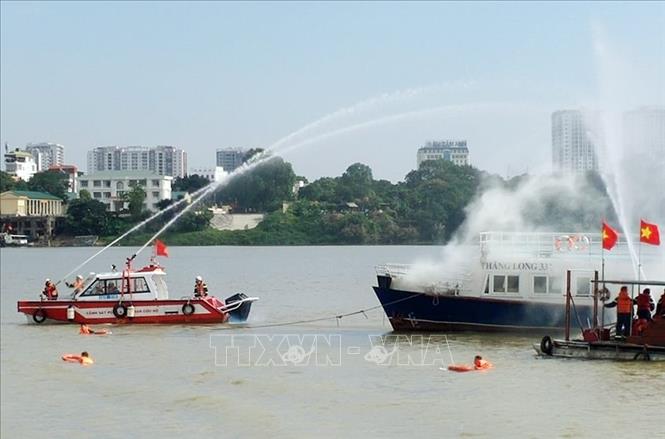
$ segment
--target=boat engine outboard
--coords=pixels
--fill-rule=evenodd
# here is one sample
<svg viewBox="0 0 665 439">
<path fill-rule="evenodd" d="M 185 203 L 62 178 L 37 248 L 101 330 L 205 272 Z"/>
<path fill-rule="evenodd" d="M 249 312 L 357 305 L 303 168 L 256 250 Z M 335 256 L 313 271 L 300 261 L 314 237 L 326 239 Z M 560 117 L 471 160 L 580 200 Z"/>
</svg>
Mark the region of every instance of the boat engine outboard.
<svg viewBox="0 0 665 439">
<path fill-rule="evenodd" d="M 236 308 L 228 312 L 232 321 L 243 322 L 247 320 L 251 309 L 252 304 L 251 300 L 243 303 Z M 248 298 L 248 296 L 243 293 L 238 293 L 228 297 L 225 301 L 225 306 L 228 307 L 234 308 L 232 305 L 237 302 Z"/>
</svg>

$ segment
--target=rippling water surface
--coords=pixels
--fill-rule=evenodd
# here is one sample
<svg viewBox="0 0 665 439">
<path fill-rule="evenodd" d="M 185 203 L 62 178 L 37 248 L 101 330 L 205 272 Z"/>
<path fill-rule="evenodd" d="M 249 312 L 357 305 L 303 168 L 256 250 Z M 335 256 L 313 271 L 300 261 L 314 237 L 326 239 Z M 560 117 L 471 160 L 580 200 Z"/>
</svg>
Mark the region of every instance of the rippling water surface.
<svg viewBox="0 0 665 439">
<path fill-rule="evenodd" d="M 665 405 L 665 364 L 537 359 L 531 346 L 540 336 L 505 336 L 468 333 L 404 338 L 391 334 L 380 310 L 347 318 L 287 327 L 255 328 L 251 326 L 340 314 L 378 305 L 370 286 L 375 284 L 373 265 L 384 262 L 411 262 L 420 258 L 436 258 L 441 250 L 436 247 L 286 247 L 252 248 L 214 247 L 200 248 L 172 247 L 170 258 L 163 258 L 173 298 L 190 293 L 197 273 L 205 277 L 212 294 L 225 297 L 239 290 L 259 297 L 247 326 L 111 326 L 113 334 L 104 338 L 79 336 L 77 327 L 68 325 L 32 326 L 16 310 L 17 299 L 37 297 L 45 277 L 58 278 L 94 252 L 89 248 L 0 250 L 2 438 L 57 437 L 77 438 L 178 437 L 392 437 L 618 437 L 631 434 L 665 437 L 661 416 Z M 467 364 L 477 352 L 494 362 L 495 369 L 482 373 L 456 374 L 438 369 L 451 361 Z M 82 271 L 106 271 L 113 262 L 119 266 L 130 250 L 111 249 Z M 88 369 L 60 361 L 62 353 L 76 353 L 88 350 L 97 362 Z"/>
</svg>

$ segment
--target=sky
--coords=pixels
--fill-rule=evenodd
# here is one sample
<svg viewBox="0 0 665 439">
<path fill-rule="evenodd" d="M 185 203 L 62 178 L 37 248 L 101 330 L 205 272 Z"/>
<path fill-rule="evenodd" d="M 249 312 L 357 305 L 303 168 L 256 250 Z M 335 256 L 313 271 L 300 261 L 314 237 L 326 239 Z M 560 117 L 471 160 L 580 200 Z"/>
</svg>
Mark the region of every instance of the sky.
<svg viewBox="0 0 665 439">
<path fill-rule="evenodd" d="M 467 139 L 473 166 L 505 176 L 551 169 L 551 113 L 562 108 L 597 108 L 600 95 L 607 95 L 597 54 L 599 43 L 627 69 L 622 88 L 626 108 L 665 104 L 665 2 L 514 3 L 468 2 L 421 3 L 281 2 L 234 3 L 228 2 L 0 2 L 0 141 L 14 147 L 44 141 L 65 144 L 65 161 L 85 168 L 87 150 L 100 145 L 174 145 L 187 150 L 190 167 L 213 166 L 217 147 L 278 147 L 299 175 L 314 178 L 339 175 L 353 162 L 367 163 L 376 177 L 399 181 L 416 166 L 416 150 L 428 140 Z"/>
</svg>

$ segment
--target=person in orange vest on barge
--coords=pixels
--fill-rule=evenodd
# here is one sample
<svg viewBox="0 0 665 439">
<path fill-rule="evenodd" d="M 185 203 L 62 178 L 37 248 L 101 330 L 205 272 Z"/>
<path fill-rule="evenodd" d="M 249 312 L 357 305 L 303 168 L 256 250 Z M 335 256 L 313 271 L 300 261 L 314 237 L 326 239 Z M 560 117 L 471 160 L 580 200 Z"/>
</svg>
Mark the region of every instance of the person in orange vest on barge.
<svg viewBox="0 0 665 439">
<path fill-rule="evenodd" d="M 651 312 L 655 309 L 655 305 L 653 300 L 650 295 L 650 288 L 645 288 L 642 293 L 636 298 L 637 310 L 637 317 L 640 319 L 645 319 L 648 321 L 652 321 Z"/>
<path fill-rule="evenodd" d="M 608 308 L 617 307 L 616 336 L 621 336 L 626 337 L 630 335 L 630 329 L 632 322 L 632 313 L 635 302 L 629 295 L 627 286 L 622 286 L 618 295 L 614 301 L 603 305 Z"/>
</svg>

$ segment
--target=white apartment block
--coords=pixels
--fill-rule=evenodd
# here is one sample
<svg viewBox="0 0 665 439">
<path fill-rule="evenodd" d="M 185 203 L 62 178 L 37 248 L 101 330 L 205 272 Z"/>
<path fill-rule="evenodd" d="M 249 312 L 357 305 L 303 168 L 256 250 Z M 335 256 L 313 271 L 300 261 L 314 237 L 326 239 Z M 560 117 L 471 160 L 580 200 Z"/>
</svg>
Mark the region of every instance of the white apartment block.
<svg viewBox="0 0 665 439">
<path fill-rule="evenodd" d="M 220 165 L 215 167 L 191 168 L 188 175 L 197 175 L 201 176 L 205 178 L 211 182 L 218 182 L 224 179 L 224 177 L 229 174 Z"/>
<path fill-rule="evenodd" d="M 585 120 L 584 114 L 578 110 L 563 110 L 552 113 L 552 163 L 554 172 L 573 173 L 583 173 L 590 170 L 598 170 L 598 162 L 595 146 L 591 139 L 591 129 Z"/>
<path fill-rule="evenodd" d="M 59 166 L 64 164 L 64 146 L 59 144 L 43 142 L 41 143 L 28 143 L 25 148 L 26 151 L 32 153 L 33 157 L 40 156 L 40 166 L 38 171 L 45 171 L 54 166 Z"/>
<path fill-rule="evenodd" d="M 128 204 L 122 197 L 137 184 L 146 192 L 145 207 L 151 211 L 158 211 L 157 203 L 162 200 L 171 198 L 171 186 L 173 177 L 158 174 L 147 171 L 101 171 L 79 177 L 79 190 L 85 189 L 91 194 L 92 198 L 106 204 L 109 211 L 118 212 L 126 208 Z"/>
<path fill-rule="evenodd" d="M 466 166 L 470 165 L 469 152 L 466 140 L 444 140 L 440 141 L 429 141 L 422 147 L 417 150 L 417 167 L 420 167 L 422 162 L 430 160 L 445 160 L 459 166 Z"/>
<path fill-rule="evenodd" d="M 174 177 L 185 177 L 187 167 L 187 155 L 184 150 L 171 146 L 160 145 L 155 147 L 134 146 L 120 147 L 115 146 L 97 147 L 87 153 L 87 169 L 89 173 L 101 171 L 150 171 L 162 175 Z"/>
<path fill-rule="evenodd" d="M 36 173 L 37 173 L 41 165 L 40 160 L 42 155 L 38 153 L 36 158 L 30 153 L 26 151 L 22 151 L 17 148 L 14 151 L 8 151 L 5 155 L 5 171 L 12 176 L 27 182 Z"/>
</svg>

